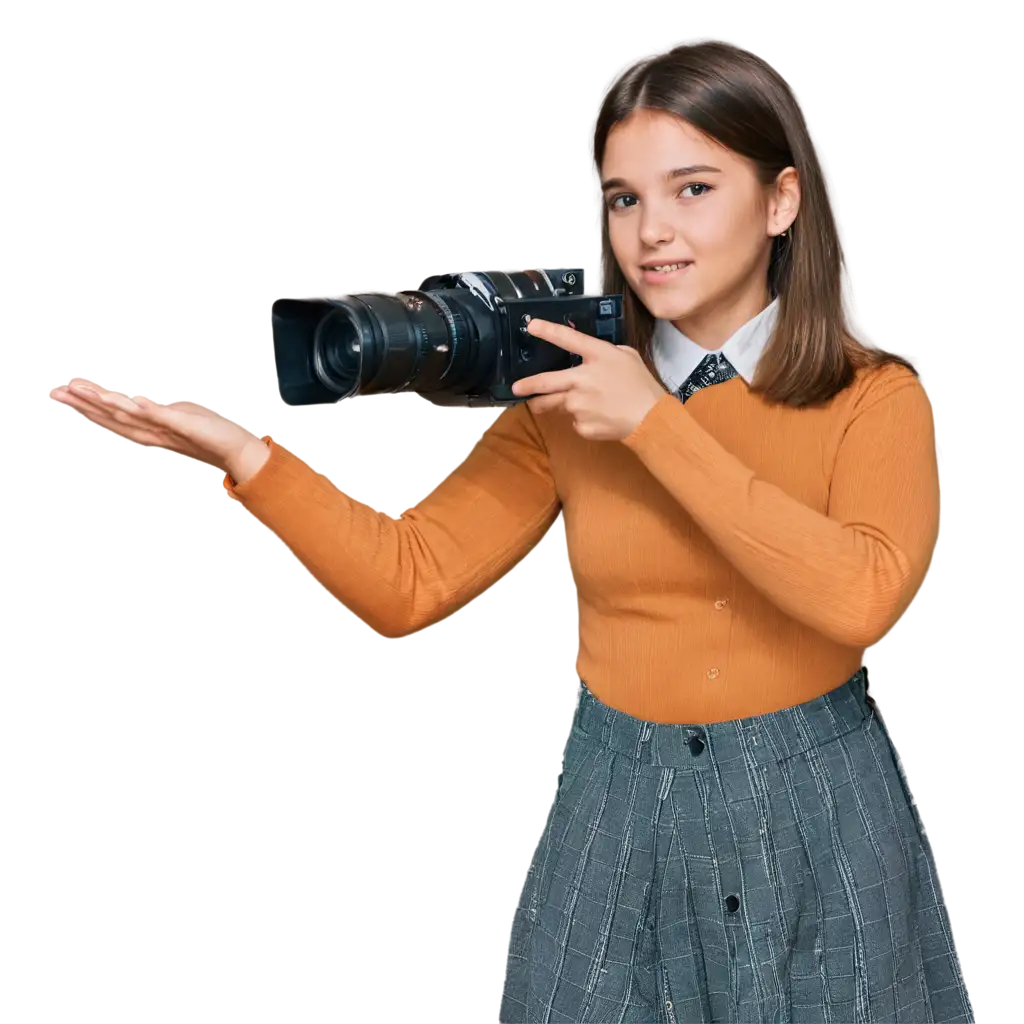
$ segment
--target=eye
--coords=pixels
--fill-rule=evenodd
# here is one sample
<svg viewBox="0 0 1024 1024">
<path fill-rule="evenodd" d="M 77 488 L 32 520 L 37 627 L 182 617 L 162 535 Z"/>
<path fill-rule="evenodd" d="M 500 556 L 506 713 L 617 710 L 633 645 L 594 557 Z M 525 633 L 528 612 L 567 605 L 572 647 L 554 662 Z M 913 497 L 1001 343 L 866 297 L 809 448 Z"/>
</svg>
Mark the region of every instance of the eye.
<svg viewBox="0 0 1024 1024">
<path fill-rule="evenodd" d="M 621 200 L 632 200 L 635 204 L 636 200 L 636 196 L 632 196 L 625 194 L 618 196 L 613 196 L 608 202 L 608 210 L 622 210 L 623 207 L 614 205 Z"/>
</svg>

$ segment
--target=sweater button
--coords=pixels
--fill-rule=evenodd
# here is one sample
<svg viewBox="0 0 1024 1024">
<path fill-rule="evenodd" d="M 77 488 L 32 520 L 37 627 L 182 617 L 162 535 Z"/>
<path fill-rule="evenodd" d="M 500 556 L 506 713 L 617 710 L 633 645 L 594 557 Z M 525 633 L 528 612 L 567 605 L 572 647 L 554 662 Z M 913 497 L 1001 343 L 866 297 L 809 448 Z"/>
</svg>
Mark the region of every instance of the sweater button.
<svg viewBox="0 0 1024 1024">
<path fill-rule="evenodd" d="M 719 668 L 712 668 L 707 671 L 708 678 L 713 680 L 718 677 L 719 673 Z"/>
<path fill-rule="evenodd" d="M 725 607 L 728 602 L 727 597 L 722 599 L 717 599 L 715 602 L 715 606 L 716 610 L 720 610 Z"/>
</svg>

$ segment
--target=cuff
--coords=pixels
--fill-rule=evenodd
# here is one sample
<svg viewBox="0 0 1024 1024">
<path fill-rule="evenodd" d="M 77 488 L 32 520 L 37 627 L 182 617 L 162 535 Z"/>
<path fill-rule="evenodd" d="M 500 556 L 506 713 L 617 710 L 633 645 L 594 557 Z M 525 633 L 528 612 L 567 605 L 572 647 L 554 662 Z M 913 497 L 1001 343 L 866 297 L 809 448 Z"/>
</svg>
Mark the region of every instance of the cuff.
<svg viewBox="0 0 1024 1024">
<path fill-rule="evenodd" d="M 621 439 L 621 443 L 638 454 L 644 451 L 650 440 L 666 437 L 666 428 L 671 424 L 677 424 L 682 410 L 686 419 L 692 422 L 692 417 L 677 395 L 669 391 L 660 397 L 630 434 Z"/>
<path fill-rule="evenodd" d="M 223 486 L 231 498 L 241 501 L 254 489 L 254 483 L 258 478 L 262 487 L 267 477 L 273 477 L 279 470 L 278 464 L 279 460 L 275 455 L 280 453 L 280 448 L 274 444 L 270 435 L 265 435 L 260 439 L 270 448 L 270 456 L 250 479 L 241 484 L 237 484 L 228 472 L 223 479 Z"/>
</svg>

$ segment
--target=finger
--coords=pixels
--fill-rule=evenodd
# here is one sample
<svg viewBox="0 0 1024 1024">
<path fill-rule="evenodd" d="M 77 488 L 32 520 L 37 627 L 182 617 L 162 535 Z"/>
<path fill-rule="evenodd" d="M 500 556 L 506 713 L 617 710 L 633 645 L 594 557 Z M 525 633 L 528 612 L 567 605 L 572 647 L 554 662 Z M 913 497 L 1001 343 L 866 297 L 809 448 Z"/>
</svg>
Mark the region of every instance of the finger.
<svg viewBox="0 0 1024 1024">
<path fill-rule="evenodd" d="M 54 396 L 81 412 L 91 414 L 90 418 L 94 418 L 96 422 L 112 420 L 115 409 L 101 399 L 100 395 L 95 392 L 73 385 L 72 385 L 64 389 L 57 389 Z"/>
<path fill-rule="evenodd" d="M 157 444 L 176 452 L 185 452 L 180 443 L 180 435 L 188 429 L 182 425 L 183 417 L 188 415 L 186 411 L 156 403 L 141 395 L 131 399 L 121 393 L 104 391 L 98 394 L 73 386 L 70 393 L 78 396 L 111 418 L 114 422 L 152 432 L 150 436 L 155 437 Z M 192 403 L 176 403 L 180 405 L 192 405 Z"/>
<path fill-rule="evenodd" d="M 568 351 L 580 355 L 586 360 L 593 358 L 607 350 L 607 342 L 574 329 L 566 325 L 532 318 L 527 325 L 527 333 L 539 337 Z"/>
<path fill-rule="evenodd" d="M 520 379 L 513 384 L 511 390 L 517 396 L 526 395 L 559 393 L 567 391 L 574 387 L 579 376 L 575 371 L 583 367 L 573 367 L 568 369 L 547 372 Z"/>
<path fill-rule="evenodd" d="M 102 389 L 92 386 L 76 382 L 71 382 L 66 389 L 71 393 L 84 399 L 82 400 L 98 402 L 102 393 Z"/>
<path fill-rule="evenodd" d="M 90 397 L 84 397 L 76 392 L 69 391 L 56 399 L 60 402 L 77 410 L 87 411 L 104 418 L 128 426 L 135 426 L 144 429 L 154 429 L 154 424 L 145 422 L 143 418 L 134 416 L 111 403 L 103 401 L 97 401 Z"/>
<path fill-rule="evenodd" d="M 535 414 L 540 414 L 557 410 L 563 406 L 564 402 L 564 398 L 562 393 L 548 395 L 543 395 L 539 397 L 528 399 L 527 403 L 531 411 Z"/>
<path fill-rule="evenodd" d="M 73 384 L 70 389 L 75 393 L 84 393 L 86 398 L 94 398 L 107 406 L 111 406 L 129 412 L 139 412 L 139 406 L 126 396 L 120 393 L 96 388 L 92 386 Z"/>
<path fill-rule="evenodd" d="M 62 384 L 48 384 L 46 390 L 46 402 L 47 406 L 66 406 L 71 397 L 66 386 Z"/>
<path fill-rule="evenodd" d="M 93 389 L 95 391 L 100 392 L 106 390 L 98 384 L 85 378 L 75 377 L 70 380 L 68 386 L 75 385 L 83 385 Z"/>
<path fill-rule="evenodd" d="M 91 402 L 107 410 L 108 414 L 118 422 L 129 423 L 142 423 L 147 419 L 152 419 L 152 405 L 143 406 L 121 393 L 101 390 L 97 392 L 87 388 L 83 385 L 76 385 L 70 387 L 71 393 L 80 396 L 83 400 Z"/>
<path fill-rule="evenodd" d="M 160 447 L 160 449 L 181 450 L 179 443 L 173 438 L 155 431 L 119 423 L 109 417 L 88 407 L 82 406 L 72 410 L 76 416 L 80 417 L 109 433 L 115 434 L 137 444 L 143 444 L 149 447 Z"/>
<path fill-rule="evenodd" d="M 172 447 L 167 443 L 168 439 L 143 425 L 133 422 L 123 422 L 116 419 L 105 409 L 76 395 L 73 391 L 66 391 L 62 394 L 56 388 L 53 398 L 69 406 L 89 420 L 111 431 L 137 443 L 148 446 Z"/>
</svg>

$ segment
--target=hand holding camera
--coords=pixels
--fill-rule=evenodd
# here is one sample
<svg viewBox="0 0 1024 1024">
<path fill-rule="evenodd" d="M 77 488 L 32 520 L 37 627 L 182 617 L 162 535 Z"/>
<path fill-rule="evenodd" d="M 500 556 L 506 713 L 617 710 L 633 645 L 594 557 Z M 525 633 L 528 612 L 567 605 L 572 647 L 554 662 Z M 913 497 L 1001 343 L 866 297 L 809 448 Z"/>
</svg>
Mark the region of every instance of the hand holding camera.
<svg viewBox="0 0 1024 1024">
<path fill-rule="evenodd" d="M 511 385 L 513 395 L 533 395 L 526 402 L 534 414 L 559 409 L 572 417 L 575 430 L 580 436 L 590 440 L 621 440 L 633 432 L 657 401 L 668 393 L 660 381 L 651 374 L 637 350 L 626 345 L 612 345 L 575 330 L 571 322 L 565 325 L 534 318 L 528 322 L 528 332 L 578 357 L 583 362 L 571 368 L 545 372 L 519 379 Z"/>
</svg>

